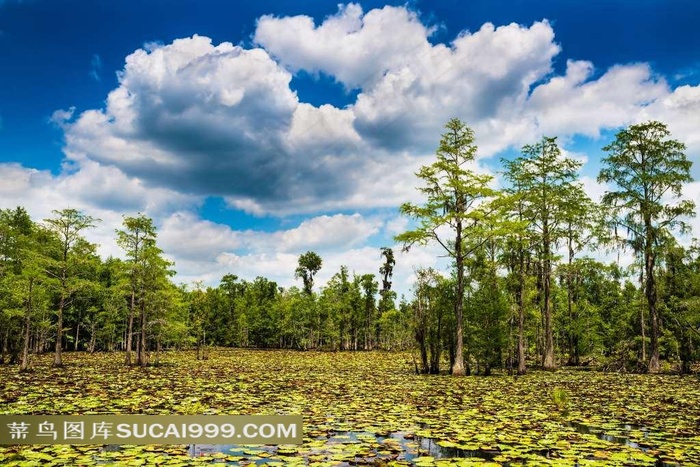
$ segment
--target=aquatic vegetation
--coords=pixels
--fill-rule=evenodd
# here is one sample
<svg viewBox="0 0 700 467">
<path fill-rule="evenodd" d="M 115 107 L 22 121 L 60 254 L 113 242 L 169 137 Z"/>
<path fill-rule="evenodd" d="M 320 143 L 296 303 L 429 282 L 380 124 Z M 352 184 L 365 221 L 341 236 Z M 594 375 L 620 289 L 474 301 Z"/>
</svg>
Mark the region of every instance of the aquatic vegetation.
<svg viewBox="0 0 700 467">
<path fill-rule="evenodd" d="M 206 463 L 277 465 L 345 465 L 361 463 L 379 463 L 399 465 L 543 464 L 564 465 L 609 465 L 700 464 L 700 386 L 696 378 L 667 375 L 614 374 L 585 371 L 532 372 L 524 376 L 452 377 L 445 375 L 415 375 L 411 354 L 378 352 L 333 353 L 212 349 L 208 360 L 197 360 L 194 352 L 164 352 L 160 367 L 123 367 L 123 354 L 65 354 L 66 367 L 53 369 L 49 355 L 38 357 L 33 373 L 20 373 L 15 366 L 0 366 L 0 414 L 302 414 L 304 418 L 304 444 L 284 446 L 200 446 L 174 445 L 118 446 L 90 445 L 86 446 L 44 445 L 0 446 L 0 463 L 10 466 L 118 464 L 126 465 L 195 465 Z"/>
</svg>

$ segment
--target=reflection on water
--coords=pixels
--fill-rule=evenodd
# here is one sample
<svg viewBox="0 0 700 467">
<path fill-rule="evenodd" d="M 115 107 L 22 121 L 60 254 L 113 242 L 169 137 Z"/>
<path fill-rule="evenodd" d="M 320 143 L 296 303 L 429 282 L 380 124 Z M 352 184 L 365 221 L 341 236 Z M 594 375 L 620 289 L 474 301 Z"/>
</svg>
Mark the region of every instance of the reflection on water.
<svg viewBox="0 0 700 467">
<path fill-rule="evenodd" d="M 468 450 L 451 447 L 440 446 L 435 439 L 417 436 L 404 432 L 396 432 L 383 436 L 367 432 L 342 431 L 344 432 L 335 432 L 331 435 L 318 437 L 316 441 L 326 441 L 321 447 L 311 448 L 308 454 L 312 456 L 322 456 L 330 461 L 336 453 L 343 451 L 337 448 L 347 445 L 353 445 L 362 443 L 370 448 L 358 452 L 352 456 L 352 463 L 397 460 L 412 461 L 422 456 L 429 456 L 437 459 L 442 458 L 478 458 L 486 460 L 493 460 L 501 452 L 497 450 Z M 216 445 L 199 444 L 190 446 L 189 452 L 192 457 L 211 456 L 220 459 L 227 456 L 242 457 L 257 457 L 262 453 L 263 458 L 250 460 L 258 464 L 269 462 L 269 458 L 277 455 L 277 446 L 257 446 L 253 448 L 236 445 Z"/>
<path fill-rule="evenodd" d="M 436 459 L 445 458 L 477 458 L 493 462 L 502 452 L 498 449 L 478 449 L 470 450 L 447 446 L 441 446 L 435 438 L 422 437 L 406 432 L 397 432 L 381 435 L 365 432 L 343 431 L 334 432 L 316 438 L 316 444 L 311 443 L 311 447 L 303 448 L 303 457 L 312 457 L 316 460 L 330 461 L 337 465 L 382 463 L 394 460 L 411 462 L 422 456 L 429 456 Z M 249 464 L 265 464 L 284 455 L 285 450 L 275 446 L 212 445 L 190 445 L 189 452 L 192 457 L 210 456 L 218 461 L 233 464 L 244 457 Z M 607 433 L 603 429 L 575 422 L 565 424 L 580 434 L 594 435 L 599 439 L 637 449 L 645 453 L 651 451 L 643 440 L 650 437 L 650 433 L 644 426 L 624 425 Z M 529 453 L 547 459 L 551 452 L 546 449 L 534 450 Z M 679 464 L 657 460 L 656 467 L 673 467 Z M 520 462 L 502 464 L 505 465 L 518 465 L 526 461 L 522 458 Z M 295 448 L 286 455 L 298 455 Z"/>
<path fill-rule="evenodd" d="M 614 443 L 625 445 L 629 447 L 642 450 L 643 452 L 647 452 L 649 448 L 631 440 L 629 436 L 625 436 L 614 434 L 605 433 L 602 429 L 576 422 L 571 422 L 566 425 L 577 431 L 578 433 L 595 435 L 599 439 Z M 639 431 L 643 433 L 643 438 L 647 438 L 649 434 L 646 428 L 627 424 L 622 426 L 622 430 L 628 432 L 635 431 Z"/>
</svg>

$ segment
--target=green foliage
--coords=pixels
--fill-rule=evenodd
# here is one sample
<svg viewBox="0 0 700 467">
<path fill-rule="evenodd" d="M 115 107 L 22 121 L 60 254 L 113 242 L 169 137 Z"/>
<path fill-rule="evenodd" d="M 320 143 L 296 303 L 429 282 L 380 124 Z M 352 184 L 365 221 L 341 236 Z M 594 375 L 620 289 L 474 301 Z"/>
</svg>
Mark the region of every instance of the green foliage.
<svg viewBox="0 0 700 467">
<path fill-rule="evenodd" d="M 542 291 L 540 303 L 544 332 L 544 344 L 542 350 L 544 368 L 552 369 L 556 366 L 554 351 L 554 335 L 552 305 L 552 281 L 553 264 L 556 260 L 556 244 L 575 228 L 571 220 L 579 218 L 586 209 L 584 205 L 586 198 L 580 185 L 576 181 L 581 163 L 567 157 L 563 157 L 555 137 L 543 137 L 540 142 L 522 147 L 522 156 L 512 161 L 506 162 L 506 178 L 511 184 L 511 195 L 515 199 L 518 211 L 518 221 L 526 226 L 526 235 L 535 249 L 535 255 L 537 262 L 538 286 Z M 518 236 L 519 248 L 523 247 L 522 235 Z"/>
<path fill-rule="evenodd" d="M 57 250 L 50 253 L 51 260 L 47 269 L 47 273 L 54 281 L 58 296 L 55 347 L 54 365 L 62 366 L 63 332 L 63 325 L 64 311 L 69 304 L 74 293 L 88 283 L 80 275 L 87 261 L 94 257 L 95 245 L 89 244 L 81 235 L 84 230 L 94 227 L 99 220 L 74 209 L 64 209 L 59 211 L 53 210 L 55 217 L 44 220 L 47 229 L 55 235 L 58 241 Z"/>
<path fill-rule="evenodd" d="M 449 238 L 442 238 L 438 231 L 440 227 L 449 227 L 453 235 L 461 238 L 462 230 L 481 232 L 480 225 L 490 213 L 490 208 L 483 203 L 497 193 L 489 186 L 494 177 L 478 174 L 470 168 L 477 150 L 472 130 L 458 119 L 452 119 L 444 127 L 448 130 L 443 134 L 436 154 L 437 160 L 433 164 L 422 167 L 416 175 L 425 185 L 417 189 L 427 198 L 423 205 L 403 204 L 400 208 L 401 214 L 416 220 L 418 224 L 416 228 L 396 236 L 396 241 L 408 248 L 415 244 L 423 245 L 430 241 L 436 241 L 453 258 L 463 260 L 476 245 L 463 251 L 461 242 Z M 468 239 L 473 236 L 465 232 L 464 237 Z M 476 239 L 482 235 L 474 235 Z"/>
<path fill-rule="evenodd" d="M 489 185 L 494 177 L 478 174 L 470 168 L 477 150 L 473 130 L 457 118 L 453 118 L 445 126 L 447 131 L 442 135 L 434 164 L 422 166 L 417 175 L 425 185 L 417 189 L 426 197 L 424 205 L 404 204 L 399 208 L 402 214 L 415 220 L 418 224 L 415 228 L 394 237 L 407 250 L 414 244 L 424 245 L 428 242 L 437 242 L 455 262 L 456 278 L 454 301 L 454 311 L 456 323 L 456 345 L 453 371 L 454 375 L 464 375 L 463 344 L 464 260 L 493 234 L 491 226 L 496 208 L 491 202 L 498 193 Z M 449 232 L 447 237 L 440 233 L 444 228 Z"/>
<path fill-rule="evenodd" d="M 503 362 L 503 354 L 507 344 L 507 334 L 506 323 L 509 305 L 503 279 L 497 275 L 498 264 L 496 260 L 497 246 L 496 241 L 489 241 L 475 255 L 469 265 L 470 286 L 468 290 L 468 297 L 466 306 L 468 346 L 470 353 L 475 360 L 478 368 L 482 368 L 485 375 L 491 374 L 491 369 L 501 367 Z"/>
<path fill-rule="evenodd" d="M 420 372 L 434 374 L 439 373 L 442 356 L 445 350 L 449 351 L 451 363 L 455 359 L 456 345 L 453 337 L 456 326 L 452 308 L 454 301 L 454 283 L 438 274 L 433 268 L 417 269 L 416 274 L 417 279 L 414 286 L 413 317 L 413 330 L 420 355 Z"/>
<path fill-rule="evenodd" d="M 560 388 L 554 388 L 551 395 L 553 404 L 565 415 L 569 415 L 569 393 L 566 389 Z"/>
<path fill-rule="evenodd" d="M 313 292 L 313 281 L 314 275 L 322 268 L 322 260 L 319 255 L 312 251 L 308 251 L 300 256 L 298 262 L 298 266 L 295 271 L 295 277 L 303 279 L 304 291 L 310 296 Z"/>
<path fill-rule="evenodd" d="M 129 311 L 126 334 L 126 363 L 130 366 L 134 337 L 136 337 L 136 355 L 137 365 L 146 366 L 148 362 L 149 339 L 155 338 L 158 350 L 161 345 L 166 319 L 171 303 L 169 291 L 173 287 L 168 278 L 175 273 L 171 270 L 173 263 L 165 259 L 162 250 L 156 246 L 156 230 L 151 219 L 140 213 L 137 217 L 124 216 L 123 229 L 117 231 L 117 242 L 124 250 L 127 256 L 126 269 L 129 285 L 129 293 L 127 297 Z M 194 320 L 194 327 L 198 332 L 203 327 L 199 321 Z M 196 341 L 199 345 L 202 341 L 197 337 Z"/>
<path fill-rule="evenodd" d="M 397 260 L 391 247 L 380 248 L 374 271 L 350 271 L 342 265 L 325 285 L 314 289 L 314 280 L 323 263 L 319 255 L 310 251 L 301 255 L 295 274 L 304 286 L 284 289 L 262 276 L 250 282 L 228 273 L 216 287 L 204 283 L 176 286 L 172 283 L 173 265 L 158 247 L 154 221 L 142 214 L 126 217 L 115 238 L 124 251 L 124 259 L 100 259 L 82 234 L 98 220 L 71 208 L 57 212 L 42 225 L 35 224 L 24 209 L 0 210 L 0 362 L 18 363 L 25 370 L 33 356 L 55 348 L 57 365 L 62 350 L 123 351 L 127 361 L 146 365 L 167 348 L 196 348 L 202 358 L 212 346 L 331 350 L 418 349 L 419 371 L 437 373 L 447 360 L 455 374 L 471 371 L 486 374 L 504 367 L 524 375 L 527 365 L 585 365 L 618 371 L 645 370 L 648 347 L 656 348 L 668 371 L 692 372 L 700 358 L 700 247 L 682 248 L 672 236 L 685 228 L 683 216 L 692 213 L 692 203 L 679 197 L 681 187 L 690 180 L 682 145 L 673 140 L 663 124 L 652 122 L 623 129 L 609 147 L 600 179 L 617 186 L 604 199 L 606 208 L 614 215 L 606 228 L 601 228 L 601 208 L 587 198 L 578 179 L 579 163 L 563 157 L 554 137 L 523 147 L 521 157 L 504 162 L 504 188 L 496 191 L 491 177 L 478 174 L 475 161 L 476 147 L 472 130 L 457 118 L 445 126 L 434 162 L 419 169 L 424 204 L 404 204 L 400 211 L 411 218 L 410 230 L 396 237 L 405 249 L 432 242 L 442 247 L 454 266 L 449 279 L 434 271 L 420 271 L 410 300 L 398 300 L 391 283 Z M 601 245 L 612 248 L 619 235 L 610 225 L 626 230 L 624 246 L 633 248 L 635 262 L 628 268 L 605 265 L 583 255 Z"/>
<path fill-rule="evenodd" d="M 612 213 L 611 223 L 626 230 L 629 244 L 642 255 L 644 267 L 644 288 L 651 325 L 651 355 L 648 368 L 650 372 L 658 372 L 660 367 L 659 342 L 660 330 L 656 273 L 658 258 L 663 241 L 673 229 L 678 228 L 682 231 L 688 229 L 682 217 L 692 215 L 695 207 L 693 201 L 680 199 L 683 184 L 692 181 L 690 174 L 691 163 L 684 154 L 685 146 L 677 140 L 669 139 L 670 133 L 665 124 L 655 121 L 630 126 L 619 132 L 614 141 L 603 149 L 609 154 L 603 160 L 603 167 L 598 177 L 598 182 L 613 183 L 615 189 L 604 194 L 602 202 Z"/>
</svg>

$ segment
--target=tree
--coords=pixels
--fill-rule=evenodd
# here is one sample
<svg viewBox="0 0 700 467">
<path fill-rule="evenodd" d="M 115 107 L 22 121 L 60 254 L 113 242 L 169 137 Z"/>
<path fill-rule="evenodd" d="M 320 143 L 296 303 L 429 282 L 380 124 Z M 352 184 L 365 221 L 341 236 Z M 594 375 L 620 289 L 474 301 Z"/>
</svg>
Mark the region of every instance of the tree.
<svg viewBox="0 0 700 467">
<path fill-rule="evenodd" d="M 517 355 L 518 365 L 517 372 L 520 376 L 526 373 L 525 324 L 527 285 L 527 267 L 531 257 L 531 246 L 532 242 L 528 230 L 529 225 L 525 215 L 525 191 L 517 177 L 510 175 L 518 172 L 518 162 L 502 160 L 506 167 L 505 177 L 512 185 L 505 190 L 506 195 L 502 199 L 502 210 L 503 218 L 511 221 L 512 226 L 505 235 L 504 260 L 510 274 L 512 291 L 517 312 L 518 332 Z"/>
<path fill-rule="evenodd" d="M 60 243 L 60 251 L 54 270 L 51 274 L 59 283 L 59 300 L 57 312 L 57 319 L 54 366 L 62 366 L 62 348 L 63 314 L 65 309 L 69 304 L 70 298 L 80 284 L 75 279 L 77 265 L 82 255 L 77 251 L 81 246 L 84 251 L 92 250 L 92 246 L 82 239 L 81 232 L 89 228 L 93 228 L 98 220 L 75 209 L 52 210 L 56 217 L 45 220 L 48 229 L 56 235 Z"/>
<path fill-rule="evenodd" d="M 207 359 L 206 346 L 206 329 L 205 324 L 210 318 L 209 313 L 210 307 L 207 299 L 211 291 L 204 290 L 203 281 L 199 280 L 193 282 L 191 291 L 189 291 L 189 326 L 195 343 L 197 360 Z"/>
<path fill-rule="evenodd" d="M 638 245 L 643 254 L 645 282 L 644 288 L 651 325 L 651 355 L 647 371 L 654 373 L 659 371 L 659 337 L 660 331 L 656 270 L 661 238 L 666 232 L 678 228 L 683 232 L 687 227 L 681 217 L 692 215 L 695 207 L 693 201 L 680 199 L 683 184 L 693 181 L 690 175 L 691 163 L 684 154 L 685 147 L 683 143 L 669 138 L 670 133 L 665 125 L 657 120 L 631 126 L 618 132 L 614 141 L 602 149 L 609 154 L 602 160 L 603 166 L 598 177 L 599 182 L 613 184 L 613 190 L 604 193 L 602 203 L 612 211 L 614 225 L 625 229 L 632 242 Z"/>
<path fill-rule="evenodd" d="M 118 245 L 126 251 L 130 289 L 129 314 L 126 340 L 126 365 L 132 364 L 133 332 L 134 319 L 138 304 L 144 300 L 145 288 L 145 266 L 147 257 L 145 250 L 155 246 L 156 230 L 152 220 L 141 213 L 135 217 L 124 217 L 123 224 L 124 230 L 116 230 Z"/>
<path fill-rule="evenodd" d="M 425 244 L 431 241 L 437 242 L 455 262 L 456 274 L 456 293 L 454 307 L 456 322 L 456 356 L 452 370 L 453 375 L 466 375 L 463 352 L 464 329 L 463 316 L 465 258 L 482 244 L 489 237 L 483 234 L 483 225 L 492 214 L 492 207 L 486 202 L 496 196 L 496 191 L 488 186 L 494 177 L 487 175 L 480 175 L 469 169 L 468 164 L 474 161 L 477 148 L 474 142 L 474 133 L 468 126 L 457 118 L 453 118 L 444 127 L 448 130 L 443 134 L 436 153 L 437 161 L 430 165 L 423 166 L 416 175 L 426 184 L 418 190 L 428 198 L 423 206 L 406 203 L 400 207 L 400 212 L 418 221 L 418 226 L 413 230 L 405 232 L 395 237 L 396 241 L 401 242 L 405 251 L 415 244 Z M 441 233 L 445 228 L 450 231 L 449 237 L 444 237 Z"/>
<path fill-rule="evenodd" d="M 239 281 L 238 276 L 231 274 L 226 274 L 222 278 L 218 287 L 215 291 L 215 309 L 212 314 L 212 320 L 208 323 L 208 327 L 211 338 L 210 342 L 226 346 L 235 346 L 239 345 L 240 337 L 240 327 L 239 318 L 243 311 L 240 305 L 245 291 L 246 285 L 244 281 Z"/>
<path fill-rule="evenodd" d="M 142 251 L 143 259 L 143 294 L 140 303 L 140 331 L 137 344 L 137 364 L 144 366 L 148 365 L 147 344 L 148 335 L 147 330 L 158 321 L 162 321 L 162 319 L 153 320 L 153 318 L 160 318 L 167 307 L 164 303 L 168 301 L 172 284 L 168 278 L 175 273 L 171 268 L 175 264 L 163 257 L 163 251 L 154 244 L 149 245 Z"/>
<path fill-rule="evenodd" d="M 508 304 L 504 292 L 503 281 L 497 274 L 497 258 L 500 246 L 495 239 L 491 239 L 482 246 L 468 262 L 474 289 L 467 299 L 466 313 L 470 318 L 471 329 L 469 342 L 471 348 L 470 353 L 474 355 L 478 366 L 483 367 L 483 374 L 487 376 L 491 374 L 491 369 L 501 364 L 502 351 L 506 341 L 506 317 L 508 310 Z"/>
<path fill-rule="evenodd" d="M 680 361 L 680 374 L 692 374 L 692 363 L 700 354 L 700 299 L 700 252 L 696 238 L 692 246 L 686 250 L 672 240 L 665 248 L 664 255 L 665 270 L 661 276 L 661 293 L 667 329 L 672 331 L 677 342 L 678 354 Z"/>
<path fill-rule="evenodd" d="M 100 266 L 98 274 L 99 282 L 97 289 L 100 293 L 100 302 L 88 316 L 87 323 L 89 335 L 88 351 L 93 352 L 99 348 L 112 352 L 125 334 L 125 320 L 128 316 L 128 305 L 124 297 L 129 294 L 130 284 L 126 262 L 118 258 L 108 257 Z"/>
<path fill-rule="evenodd" d="M 365 350 L 371 350 L 374 345 L 373 341 L 374 329 L 377 320 L 374 315 L 376 310 L 375 295 L 378 291 L 378 285 L 373 274 L 365 274 L 361 276 L 361 284 L 364 294 L 363 298 L 364 302 L 364 346 Z"/>
<path fill-rule="evenodd" d="M 548 369 L 555 368 L 551 281 L 556 243 L 566 235 L 565 221 L 577 204 L 575 197 L 571 195 L 581 190 L 575 182 L 581 163 L 562 156 L 555 137 L 543 137 L 540 142 L 522 147 L 522 155 L 507 165 L 506 177 L 512 185 L 511 191 L 518 196 L 519 219 L 526 222 L 538 257 L 539 283 L 542 293 L 541 308 L 544 330 L 543 368 Z M 522 256 L 519 261 L 519 274 L 522 274 Z M 522 302 L 519 306 L 521 318 L 523 309 Z M 522 363 L 522 350 L 519 350 L 519 358 Z M 518 292 L 522 295 L 522 281 Z M 521 242 L 518 248 L 523 247 Z"/>
<path fill-rule="evenodd" d="M 342 265 L 339 272 L 333 275 L 324 288 L 321 295 L 321 307 L 328 310 L 330 320 L 333 323 L 330 330 L 332 336 L 331 340 L 337 340 L 337 346 L 342 350 L 346 350 L 350 348 L 352 340 L 348 337 L 351 326 L 352 315 L 353 311 L 350 292 L 351 288 L 347 266 Z"/>
<path fill-rule="evenodd" d="M 582 337 L 583 330 L 578 322 L 579 316 L 579 309 L 574 298 L 574 289 L 577 278 L 576 276 L 582 272 L 576 267 L 581 264 L 575 261 L 575 255 L 597 239 L 603 236 L 602 227 L 603 229 L 602 215 L 598 205 L 591 200 L 585 192 L 580 184 L 573 184 L 565 195 L 562 213 L 562 227 L 568 255 L 567 264 L 559 266 L 563 276 L 567 294 L 567 316 L 568 324 L 567 335 L 569 347 L 569 354 L 568 365 L 580 365 L 580 341 Z"/>
<path fill-rule="evenodd" d="M 308 251 L 300 256 L 298 260 L 298 266 L 295 271 L 295 277 L 303 279 L 304 290 L 308 295 L 312 294 L 314 275 L 322 268 L 322 260 L 319 255 L 312 251 Z"/>
<path fill-rule="evenodd" d="M 140 213 L 137 217 L 124 217 L 123 230 L 117 230 L 117 243 L 126 251 L 130 289 L 129 314 L 126 349 L 126 363 L 131 365 L 131 354 L 133 342 L 133 322 L 138 308 L 139 313 L 140 331 L 137 337 L 137 363 L 142 366 L 147 366 L 147 329 L 150 323 L 148 318 L 154 316 L 164 308 L 163 301 L 163 295 L 168 293 L 167 289 L 170 284 L 166 278 L 174 273 L 169 268 L 174 264 L 162 257 L 163 252 L 156 245 L 156 230 L 151 219 Z"/>
<path fill-rule="evenodd" d="M 245 291 L 246 307 L 248 321 L 249 343 L 258 348 L 267 348 L 272 346 L 276 341 L 275 337 L 276 331 L 276 323 L 271 312 L 277 299 L 278 287 L 276 283 L 258 275 L 248 286 Z"/>
<path fill-rule="evenodd" d="M 416 280 L 414 287 L 414 292 L 412 324 L 415 340 L 418 345 L 420 354 L 421 369 L 416 362 L 416 373 L 435 374 L 440 373 L 440 364 L 442 352 L 447 340 L 451 341 L 445 335 L 454 330 L 454 314 L 450 312 L 452 307 L 450 302 L 454 300 L 453 294 L 455 289 L 451 281 L 438 274 L 433 268 L 415 270 Z"/>
<path fill-rule="evenodd" d="M 388 311 L 394 308 L 394 299 L 396 294 L 391 291 L 393 270 L 395 263 L 394 253 L 392 249 L 387 247 L 381 247 L 381 255 L 384 259 L 384 263 L 380 267 L 379 271 L 382 281 L 382 287 L 379 292 L 380 296 L 380 301 L 378 306 L 380 319 L 384 312 Z"/>
<path fill-rule="evenodd" d="M 380 266 L 379 271 L 382 282 L 382 287 L 379 292 L 378 317 L 376 324 L 375 337 L 377 344 L 380 344 L 381 323 L 385 314 L 390 311 L 394 310 L 395 306 L 394 301 L 396 297 L 396 293 L 391 290 L 393 271 L 395 264 L 394 252 L 391 248 L 385 247 L 381 247 L 381 255 L 384 259 L 384 263 Z"/>
<path fill-rule="evenodd" d="M 3 310 L 0 314 L 0 324 L 4 332 L 2 350 L 2 357 L 9 352 L 11 362 L 16 360 L 19 354 L 20 371 L 26 371 L 29 367 L 29 352 L 31 332 L 37 311 L 46 309 L 47 296 L 44 285 L 45 279 L 44 267 L 46 261 L 42 251 L 48 250 L 47 243 L 52 240 L 49 234 L 34 223 L 24 208 L 18 207 L 14 210 L 0 210 L 0 306 Z M 18 317 L 22 319 L 20 334 Z"/>
</svg>

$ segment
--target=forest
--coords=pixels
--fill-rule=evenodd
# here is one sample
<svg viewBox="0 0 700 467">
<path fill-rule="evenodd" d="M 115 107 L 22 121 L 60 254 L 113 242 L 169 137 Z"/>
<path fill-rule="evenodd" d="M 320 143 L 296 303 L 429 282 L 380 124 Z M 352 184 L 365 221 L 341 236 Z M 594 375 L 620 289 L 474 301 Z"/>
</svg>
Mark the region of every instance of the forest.
<svg viewBox="0 0 700 467">
<path fill-rule="evenodd" d="M 622 372 L 693 372 L 700 357 L 700 244 L 689 231 L 688 221 L 694 214 L 694 202 L 682 197 L 682 187 L 690 181 L 691 162 L 662 122 L 641 123 L 621 130 L 604 150 L 598 181 L 609 187 L 599 203 L 587 196 L 580 178 L 581 162 L 566 156 L 555 138 L 547 137 L 522 148 L 518 157 L 500 162 L 499 181 L 474 169 L 477 146 L 472 129 L 455 118 L 446 124 L 433 164 L 421 168 L 415 181 L 425 203 L 401 205 L 400 212 L 411 219 L 410 230 L 397 236 L 395 245 L 377 249 L 377 270 L 354 272 L 342 266 L 323 287 L 315 287 L 314 279 L 324 260 L 312 250 L 300 255 L 295 273 L 299 286 L 284 288 L 262 276 L 246 281 L 231 271 L 215 286 L 174 283 L 174 266 L 158 246 L 157 228 L 146 214 L 126 215 L 115 235 L 124 258 L 101 258 L 84 234 L 101 221 L 75 209 L 55 210 L 51 219 L 33 220 L 23 207 L 0 210 L 0 334 L 3 363 L 29 370 L 36 355 L 50 353 L 55 367 L 64 365 L 64 351 L 122 352 L 124 365 L 153 365 L 167 349 L 196 349 L 197 359 L 206 359 L 213 347 L 341 351 L 411 351 L 415 373 L 489 374 L 494 370 L 522 374 L 529 368 L 586 367 Z M 429 243 L 440 246 L 451 261 L 450 272 L 418 268 L 411 296 L 400 296 L 391 288 L 397 248 L 418 248 Z M 603 263 L 602 257 L 618 257 L 611 263 Z"/>
</svg>

